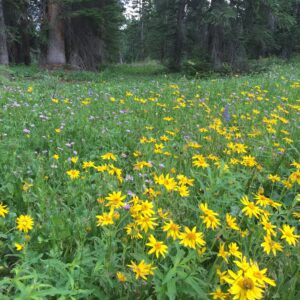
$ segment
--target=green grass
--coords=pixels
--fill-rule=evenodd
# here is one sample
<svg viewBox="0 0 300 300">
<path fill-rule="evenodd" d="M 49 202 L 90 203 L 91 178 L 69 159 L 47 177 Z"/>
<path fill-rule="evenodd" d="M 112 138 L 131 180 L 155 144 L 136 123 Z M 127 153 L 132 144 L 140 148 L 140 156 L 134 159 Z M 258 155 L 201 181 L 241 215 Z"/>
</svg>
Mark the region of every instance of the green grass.
<svg viewBox="0 0 300 300">
<path fill-rule="evenodd" d="M 114 66 L 100 73 L 65 71 L 48 71 L 37 68 L 13 67 L 10 71 L 10 79 L 2 82 L 0 97 L 0 201 L 9 207 L 9 214 L 0 219 L 1 233 L 0 249 L 1 261 L 0 299 L 7 299 L 146 299 L 206 299 L 219 285 L 216 269 L 238 271 L 232 256 L 227 263 L 217 256 L 222 241 L 227 246 L 235 241 L 244 256 L 257 262 L 260 268 L 268 268 L 266 275 L 276 281 L 276 287 L 263 287 L 265 299 L 299 299 L 299 244 L 292 246 L 282 239 L 280 229 L 284 223 L 297 228 L 299 221 L 294 213 L 299 212 L 296 196 L 299 191 L 299 179 L 294 180 L 290 175 L 297 172 L 291 162 L 300 162 L 299 117 L 300 95 L 299 91 L 300 63 L 283 65 L 272 65 L 267 72 L 253 75 L 201 79 L 189 78 L 180 74 L 167 74 L 164 68 L 155 64 Z M 121 191 L 127 202 L 131 199 L 130 192 L 152 202 L 155 220 L 158 226 L 147 232 L 141 230 L 142 240 L 131 239 L 124 227 L 135 220 L 130 212 L 122 208 L 116 209 L 121 217 L 110 226 L 97 226 L 96 216 L 110 211 L 103 199 L 114 191 Z M 261 246 L 265 233 L 259 220 L 247 218 L 242 211 L 241 199 L 245 194 L 254 202 L 254 195 L 263 188 L 265 196 L 281 204 L 282 208 L 265 207 L 270 213 L 270 220 L 276 227 L 277 236 L 273 238 L 285 248 L 274 257 L 266 254 Z M 162 229 L 165 221 L 158 212 L 160 208 L 183 228 L 197 226 L 197 231 L 203 232 L 207 250 L 202 254 L 166 237 Z M 155 183 L 155 175 L 168 174 L 178 183 L 177 175 L 182 174 L 194 180 L 187 197 L 182 197 L 177 190 L 167 190 L 164 184 Z M 147 282 L 136 278 L 128 266 L 133 261 L 139 263 L 142 259 L 156 267 L 154 274 L 149 276 Z M 218 214 L 222 224 L 215 230 L 207 229 L 201 218 L 200 203 L 205 203 Z M 169 247 L 165 258 L 152 256 L 146 243 L 150 233 Z M 27 236 L 16 229 L 16 218 L 22 214 L 31 216 L 35 222 Z M 119 178 L 107 171 L 98 172 L 93 168 L 83 168 L 82 163 L 92 161 L 97 165 L 112 164 L 123 173 Z M 225 216 L 226 212 L 236 217 L 240 228 L 250 232 L 244 237 L 226 227 Z M 247 145 L 247 153 L 229 153 L 229 142 Z M 193 155 L 203 154 L 209 168 L 198 168 L 193 165 Z M 241 164 L 245 155 L 255 157 L 256 165 L 252 167 Z M 117 156 L 117 161 L 105 161 L 100 156 L 110 151 Z M 72 169 L 80 170 L 80 178 L 71 180 L 66 172 Z M 127 283 L 120 283 L 116 278 L 116 272 L 123 272 L 127 278 Z M 141 161 L 150 162 L 152 167 L 136 168 L 135 164 Z M 146 188 L 152 188 L 161 194 L 152 197 L 144 192 Z M 280 181 L 273 183 L 267 178 L 271 174 L 281 176 Z M 23 251 L 16 251 L 15 243 L 25 244 Z M 163 151 L 154 151 L 155 144 L 163 144 Z M 276 124 L 268 125 L 265 118 L 275 120 Z M 202 148 L 193 148 L 191 142 L 199 143 Z M 70 158 L 78 155 L 78 162 L 72 163 Z M 224 119 L 224 109 L 229 106 L 228 116 Z M 224 293 L 230 287 L 225 284 L 221 288 Z M 217 165 L 210 155 L 218 157 Z M 56 154 L 60 157 L 56 160 L 52 156 Z M 143 136 L 147 142 L 140 143 Z"/>
</svg>

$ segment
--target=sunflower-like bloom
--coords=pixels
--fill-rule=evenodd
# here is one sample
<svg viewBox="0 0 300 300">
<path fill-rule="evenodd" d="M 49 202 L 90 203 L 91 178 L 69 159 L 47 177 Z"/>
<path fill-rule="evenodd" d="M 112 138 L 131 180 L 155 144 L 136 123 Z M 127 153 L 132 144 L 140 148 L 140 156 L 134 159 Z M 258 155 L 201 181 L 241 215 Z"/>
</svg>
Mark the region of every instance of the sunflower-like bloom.
<svg viewBox="0 0 300 300">
<path fill-rule="evenodd" d="M 300 236 L 293 233 L 295 229 L 295 227 L 292 227 L 288 225 L 283 225 L 283 227 L 282 229 L 278 229 L 282 232 L 282 236 L 281 239 L 285 239 L 289 245 L 291 245 L 295 246 L 297 241 L 297 240 Z"/>
<path fill-rule="evenodd" d="M 155 253 L 157 259 L 161 254 L 164 258 L 165 256 L 165 255 L 168 251 L 168 247 L 161 241 L 156 240 L 154 236 L 150 234 L 149 241 L 146 245 L 152 248 L 148 251 L 148 255 L 149 254 Z"/>
<path fill-rule="evenodd" d="M 192 248 L 195 249 L 196 247 L 196 245 L 203 246 L 206 244 L 206 243 L 203 238 L 203 233 L 199 232 L 196 231 L 196 227 L 195 227 L 191 230 L 187 227 L 185 227 L 184 230 L 185 232 L 180 234 L 179 238 L 181 239 L 180 244 L 182 244 L 186 247 Z"/>
<path fill-rule="evenodd" d="M 252 218 L 253 214 L 256 218 L 258 218 L 261 212 L 261 209 L 257 206 L 253 202 L 249 201 L 248 196 L 244 196 L 243 198 L 242 196 L 241 203 L 245 206 L 242 210 L 243 213 L 250 218 Z"/>
<path fill-rule="evenodd" d="M 30 230 L 32 230 L 34 223 L 33 218 L 27 215 L 20 215 L 16 220 L 17 225 L 17 229 L 20 231 L 26 232 L 26 233 Z"/>
<path fill-rule="evenodd" d="M 153 264 L 148 264 L 143 260 L 138 264 L 137 264 L 132 261 L 131 260 L 131 265 L 128 265 L 131 269 L 136 275 L 136 279 L 141 278 L 145 280 L 147 280 L 147 276 L 149 275 L 153 275 L 154 274 L 153 270 L 156 268 L 151 265 Z"/>
</svg>

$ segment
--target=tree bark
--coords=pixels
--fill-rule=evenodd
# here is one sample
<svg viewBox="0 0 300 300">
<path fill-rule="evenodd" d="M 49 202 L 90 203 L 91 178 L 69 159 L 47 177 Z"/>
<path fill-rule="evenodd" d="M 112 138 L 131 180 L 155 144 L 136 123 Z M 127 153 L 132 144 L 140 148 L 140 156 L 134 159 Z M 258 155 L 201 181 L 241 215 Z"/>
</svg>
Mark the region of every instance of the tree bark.
<svg viewBox="0 0 300 300">
<path fill-rule="evenodd" d="M 29 3 L 28 2 L 24 2 L 22 10 L 24 11 L 20 20 L 20 28 L 21 44 L 22 58 L 22 62 L 26 65 L 30 65 L 31 61 L 30 48 L 30 44 L 29 27 L 28 10 Z"/>
<path fill-rule="evenodd" d="M 224 36 L 222 24 L 217 23 L 216 23 L 209 24 L 210 48 L 211 56 L 211 60 L 213 65 L 213 69 L 216 71 L 221 71 L 223 67 L 223 42 Z M 211 10 L 217 9 L 218 5 L 222 5 L 224 0 L 212 0 L 211 3 Z"/>
<path fill-rule="evenodd" d="M 5 29 L 6 29 L 4 20 L 4 16 L 3 9 L 2 0 L 0 0 L 0 64 L 7 65 L 9 62 L 7 46 L 6 35 Z"/>
<path fill-rule="evenodd" d="M 62 65 L 66 64 L 65 46 L 64 33 L 64 25 L 62 20 L 60 16 L 61 9 L 60 5 L 57 0 L 48 0 L 48 23 L 49 29 L 48 46 L 47 53 L 46 64 L 51 65 Z"/>
<path fill-rule="evenodd" d="M 180 0 L 178 6 L 177 14 L 176 19 L 176 29 L 174 43 L 173 55 L 171 68 L 172 68 L 176 71 L 180 70 L 182 56 L 183 48 L 183 41 L 184 37 L 183 28 L 183 23 L 185 15 L 185 12 L 186 0 Z"/>
</svg>

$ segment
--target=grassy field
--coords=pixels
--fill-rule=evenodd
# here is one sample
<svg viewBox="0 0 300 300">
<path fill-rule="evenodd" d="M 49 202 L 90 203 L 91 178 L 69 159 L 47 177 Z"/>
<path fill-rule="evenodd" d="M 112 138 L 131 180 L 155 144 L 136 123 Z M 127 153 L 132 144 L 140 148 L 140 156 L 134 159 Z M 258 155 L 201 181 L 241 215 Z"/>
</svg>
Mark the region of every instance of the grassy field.
<svg viewBox="0 0 300 300">
<path fill-rule="evenodd" d="M 299 240 L 300 198 L 300 63 L 282 66 L 273 66 L 271 70 L 262 74 L 201 80 L 177 75 L 164 74 L 164 70 L 139 66 L 116 67 L 98 74 L 62 71 L 49 72 L 35 68 L 11 68 L 10 79 L 0 80 L 0 223 L 1 229 L 0 252 L 0 299 L 199 299 L 300 299 L 299 271 L 300 261 Z"/>
</svg>

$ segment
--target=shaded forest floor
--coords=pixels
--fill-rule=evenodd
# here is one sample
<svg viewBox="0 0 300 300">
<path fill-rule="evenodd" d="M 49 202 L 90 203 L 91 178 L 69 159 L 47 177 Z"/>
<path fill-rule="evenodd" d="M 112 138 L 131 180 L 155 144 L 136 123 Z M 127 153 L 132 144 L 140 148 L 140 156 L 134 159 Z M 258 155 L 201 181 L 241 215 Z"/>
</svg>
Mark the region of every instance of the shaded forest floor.
<svg viewBox="0 0 300 300">
<path fill-rule="evenodd" d="M 148 299 L 154 295 L 159 299 L 209 299 L 218 293 L 223 297 L 243 292 L 243 284 L 235 284 L 234 275 L 238 276 L 265 299 L 299 299 L 299 252 L 297 230 L 299 224 L 300 144 L 299 138 L 300 86 L 300 63 L 270 66 L 268 71 L 251 75 L 215 76 L 206 79 L 166 73 L 164 68 L 154 65 L 118 66 L 99 73 L 62 71 L 50 72 L 36 68 L 14 67 L 1 78 L 0 107 L 0 225 L 2 230 L 0 248 L 1 265 L 0 298 L 5 299 L 98 299 Z"/>
</svg>

